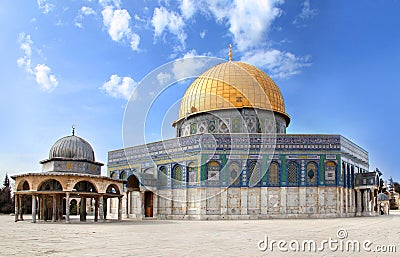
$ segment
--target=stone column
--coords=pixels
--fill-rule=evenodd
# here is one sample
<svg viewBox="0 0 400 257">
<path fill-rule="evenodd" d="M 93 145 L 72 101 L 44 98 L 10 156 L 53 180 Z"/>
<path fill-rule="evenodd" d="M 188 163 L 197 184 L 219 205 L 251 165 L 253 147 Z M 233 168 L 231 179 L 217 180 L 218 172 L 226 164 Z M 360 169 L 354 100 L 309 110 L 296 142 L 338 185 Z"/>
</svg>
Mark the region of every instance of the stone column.
<svg viewBox="0 0 400 257">
<path fill-rule="evenodd" d="M 52 222 L 56 222 L 57 210 L 57 200 L 56 195 L 53 195 L 53 203 L 52 218 Z"/>
<path fill-rule="evenodd" d="M 105 218 L 104 213 L 104 199 L 102 195 L 99 198 L 99 212 L 100 222 L 103 222 Z"/>
<path fill-rule="evenodd" d="M 44 213 L 44 206 L 45 206 L 44 204 L 45 200 L 43 195 L 42 195 L 38 198 L 40 198 L 39 207 L 39 212 L 40 220 L 45 220 Z"/>
<path fill-rule="evenodd" d="M 375 190 L 371 190 L 372 196 L 372 198 L 370 202 L 371 202 L 371 214 L 374 215 L 375 213 Z"/>
<path fill-rule="evenodd" d="M 36 223 L 36 213 L 37 215 L 36 210 L 36 195 L 32 195 L 32 223 Z"/>
<path fill-rule="evenodd" d="M 362 197 L 361 190 L 359 189 L 356 190 L 357 194 L 357 199 L 356 214 L 358 216 L 360 216 L 362 211 Z"/>
<path fill-rule="evenodd" d="M 364 189 L 363 192 L 363 213 L 367 213 L 368 202 L 367 199 L 367 189 Z"/>
<path fill-rule="evenodd" d="M 367 191 L 367 209 L 369 216 L 371 213 L 371 190 L 369 189 L 365 190 Z"/>
<path fill-rule="evenodd" d="M 57 196 L 57 220 L 61 222 L 62 220 L 63 212 L 62 214 L 63 208 L 63 198 L 61 194 Z"/>
<path fill-rule="evenodd" d="M 348 188 L 345 188 L 344 191 L 345 195 L 344 200 L 345 198 L 345 211 L 346 215 L 347 215 L 349 211 L 348 206 L 349 208 L 349 197 Z"/>
<path fill-rule="evenodd" d="M 129 219 L 130 209 L 130 204 L 131 206 L 130 201 L 131 197 L 130 196 L 131 192 L 130 191 L 126 191 L 126 218 Z"/>
<path fill-rule="evenodd" d="M 23 213 L 24 209 L 22 208 L 24 208 L 23 203 L 23 199 L 24 195 L 20 195 L 19 198 L 19 212 L 20 218 L 18 218 L 22 221 L 24 220 L 23 217 Z"/>
<path fill-rule="evenodd" d="M 99 197 L 95 197 L 95 210 L 94 221 L 97 222 L 98 222 L 99 206 Z"/>
<path fill-rule="evenodd" d="M 15 206 L 15 222 L 17 222 L 19 217 L 19 195 L 15 194 L 15 200 L 14 198 Z"/>
<path fill-rule="evenodd" d="M 80 221 L 86 221 L 86 198 L 84 197 L 82 197 L 80 203 Z"/>
<path fill-rule="evenodd" d="M 66 192 L 66 223 L 70 223 L 70 204 L 69 200 L 70 194 L 69 192 Z"/>
<path fill-rule="evenodd" d="M 344 202 L 345 204 L 344 197 L 343 189 L 344 191 L 343 187 L 340 187 L 340 214 L 343 214 L 345 209 L 344 208 Z"/>
<path fill-rule="evenodd" d="M 122 196 L 118 197 L 118 221 L 121 221 L 122 219 Z"/>
</svg>

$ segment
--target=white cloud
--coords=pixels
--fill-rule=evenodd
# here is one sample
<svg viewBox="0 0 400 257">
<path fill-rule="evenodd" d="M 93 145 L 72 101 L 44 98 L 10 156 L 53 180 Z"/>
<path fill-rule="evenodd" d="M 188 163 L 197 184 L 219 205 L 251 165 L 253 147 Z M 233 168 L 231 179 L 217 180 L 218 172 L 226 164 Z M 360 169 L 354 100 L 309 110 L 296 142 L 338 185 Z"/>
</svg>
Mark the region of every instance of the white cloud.
<svg viewBox="0 0 400 257">
<path fill-rule="evenodd" d="M 157 76 L 157 80 L 159 81 L 160 85 L 163 85 L 167 83 L 172 77 L 173 76 L 169 73 L 165 72 L 160 72 Z"/>
<path fill-rule="evenodd" d="M 84 16 L 88 16 L 92 15 L 95 16 L 96 14 L 96 13 L 91 7 L 83 6 L 82 6 L 78 14 L 75 19 L 75 26 L 77 26 L 79 28 L 83 28 L 83 23 L 82 23 Z"/>
<path fill-rule="evenodd" d="M 305 0 L 302 5 L 303 5 L 303 7 L 301 13 L 298 15 L 296 17 L 293 22 L 293 24 L 299 24 L 300 22 L 313 17 L 317 15 L 318 14 L 318 10 L 316 9 L 312 9 L 310 4 L 310 0 Z"/>
<path fill-rule="evenodd" d="M 128 41 L 132 49 L 137 52 L 140 41 L 140 36 L 132 31 L 130 27 L 130 21 L 131 17 L 129 13 L 126 9 L 118 9 L 114 10 L 114 7 L 109 5 L 110 6 L 105 6 L 102 12 L 104 26 L 106 27 L 110 36 L 114 41 L 119 42 L 124 40 Z"/>
<path fill-rule="evenodd" d="M 83 6 L 81 8 L 81 13 L 86 16 L 92 15 L 96 15 L 96 13 L 91 7 Z"/>
<path fill-rule="evenodd" d="M 202 39 L 204 38 L 206 34 L 206 30 L 202 30 L 204 31 L 200 32 L 200 34 L 199 34 Z"/>
<path fill-rule="evenodd" d="M 125 36 L 131 33 L 129 26 L 129 22 L 131 18 L 128 12 L 124 9 L 120 9 L 114 10 L 111 6 L 107 6 L 102 12 L 103 16 L 103 22 L 104 24 L 108 29 L 109 34 L 114 41 L 119 41 Z"/>
<path fill-rule="evenodd" d="M 200 75 L 204 70 L 207 64 L 210 60 L 207 58 L 196 58 L 194 57 L 199 56 L 196 51 L 197 50 L 192 49 L 184 54 L 182 59 L 178 60 L 173 63 L 173 66 L 172 71 L 174 75 L 174 79 L 179 80 L 187 78 L 192 78 Z"/>
<path fill-rule="evenodd" d="M 58 82 L 55 76 L 56 75 L 51 74 L 51 69 L 47 66 L 44 64 L 39 64 L 34 68 L 35 78 L 36 82 L 37 82 L 43 91 L 50 92 L 54 90 L 58 85 Z"/>
<path fill-rule="evenodd" d="M 128 77 L 118 77 L 120 76 L 113 74 L 115 75 L 111 75 L 109 81 L 105 82 L 101 88 L 99 88 L 107 94 L 115 98 L 120 98 L 124 99 L 129 100 L 132 94 L 133 94 L 132 99 L 135 99 L 136 97 L 135 93 L 134 93 L 138 83 L 133 80 L 132 78 Z"/>
<path fill-rule="evenodd" d="M 310 60 L 310 56 L 306 56 L 300 57 L 296 56 L 292 53 L 288 52 L 284 52 L 274 49 L 270 50 L 259 50 L 247 52 L 242 58 L 242 61 L 247 62 L 256 66 L 261 67 L 268 69 L 270 77 L 286 78 L 300 73 L 302 68 L 311 66 Z"/>
<path fill-rule="evenodd" d="M 154 32 L 156 37 L 161 36 L 164 31 L 168 31 L 177 37 L 183 48 L 185 48 L 185 41 L 187 36 L 183 29 L 185 25 L 183 19 L 179 14 L 172 11 L 168 11 L 164 6 L 159 8 L 155 8 L 151 22 L 154 28 Z"/>
<path fill-rule="evenodd" d="M 48 2 L 50 1 L 46 0 L 37 0 L 37 2 L 39 9 L 43 11 L 44 14 L 46 14 L 53 10 L 54 8 L 54 4 Z"/>
<path fill-rule="evenodd" d="M 33 74 L 33 71 L 31 67 L 31 60 L 28 56 L 25 56 L 21 57 L 17 59 L 17 63 L 18 67 L 26 69 L 25 70 L 25 71 L 31 74 Z"/>
<path fill-rule="evenodd" d="M 283 0 L 236 0 L 232 3 L 225 0 L 217 0 L 219 1 L 207 0 L 207 7 L 220 23 L 225 21 L 229 27 L 229 30 L 233 36 L 233 39 L 239 51 L 244 51 L 248 49 L 266 44 L 266 36 L 274 20 L 281 15 L 281 11 L 277 6 L 283 3 Z"/>
<path fill-rule="evenodd" d="M 121 6 L 121 1 L 119 0 L 99 0 L 99 4 L 103 7 L 109 6 L 111 5 L 118 8 Z"/>
<path fill-rule="evenodd" d="M 18 67 L 23 68 L 24 68 L 27 73 L 33 74 L 33 71 L 31 67 L 31 63 L 32 47 L 33 41 L 31 40 L 31 36 L 22 32 L 22 33 L 19 34 L 18 42 L 20 46 L 20 49 L 24 52 L 24 56 L 17 59 L 17 63 Z"/>
<path fill-rule="evenodd" d="M 28 35 L 23 32 L 19 34 L 19 36 L 18 41 L 20 45 L 20 49 L 23 50 L 26 56 L 30 57 L 32 53 L 32 48 L 33 40 L 32 42 L 31 37 L 28 33 Z"/>
<path fill-rule="evenodd" d="M 194 14 L 196 9 L 195 8 L 194 4 L 192 0 L 182 0 L 181 3 L 180 7 L 182 14 L 185 19 L 187 19 L 191 18 Z"/>
<path fill-rule="evenodd" d="M 137 51 L 139 50 L 139 46 L 138 48 L 140 41 L 140 36 L 138 34 L 134 33 L 133 32 L 130 36 L 130 45 L 132 50 Z"/>
<path fill-rule="evenodd" d="M 43 64 L 37 64 L 33 69 L 31 63 L 32 48 L 33 42 L 30 35 L 22 32 L 19 35 L 18 41 L 20 45 L 20 49 L 24 52 L 24 56 L 17 59 L 17 64 L 20 68 L 24 68 L 27 73 L 34 76 L 36 81 L 40 87 L 43 91 L 50 92 L 54 90 L 58 86 L 58 82 L 54 74 L 51 74 L 51 69 L 47 65 Z"/>
</svg>

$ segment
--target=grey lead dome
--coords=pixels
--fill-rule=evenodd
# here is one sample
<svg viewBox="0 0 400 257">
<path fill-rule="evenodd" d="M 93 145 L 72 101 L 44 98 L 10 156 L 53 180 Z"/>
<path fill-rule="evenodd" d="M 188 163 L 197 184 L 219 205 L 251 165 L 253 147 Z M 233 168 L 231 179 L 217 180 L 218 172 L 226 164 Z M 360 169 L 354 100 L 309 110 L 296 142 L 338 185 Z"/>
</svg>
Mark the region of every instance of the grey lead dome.
<svg viewBox="0 0 400 257">
<path fill-rule="evenodd" d="M 83 159 L 95 162 L 94 151 L 91 145 L 85 140 L 75 135 L 70 135 L 72 136 L 67 136 L 62 138 L 55 142 L 50 150 L 49 155 L 49 159 L 56 158 L 64 158 L 79 159 Z"/>
</svg>

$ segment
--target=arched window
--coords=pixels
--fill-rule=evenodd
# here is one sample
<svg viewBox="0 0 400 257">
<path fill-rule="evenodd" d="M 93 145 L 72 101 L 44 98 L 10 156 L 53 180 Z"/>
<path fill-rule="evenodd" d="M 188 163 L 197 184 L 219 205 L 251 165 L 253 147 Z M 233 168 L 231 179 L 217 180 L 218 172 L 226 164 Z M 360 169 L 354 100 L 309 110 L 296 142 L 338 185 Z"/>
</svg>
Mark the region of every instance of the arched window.
<svg viewBox="0 0 400 257">
<path fill-rule="evenodd" d="M 182 184 L 183 174 L 182 167 L 179 165 L 175 165 L 172 171 L 172 176 L 173 180 L 172 181 L 173 187 L 180 187 Z"/>
<path fill-rule="evenodd" d="M 120 179 L 125 180 L 127 179 L 127 172 L 126 171 L 122 171 L 120 175 Z"/>
<path fill-rule="evenodd" d="M 241 172 L 240 167 L 237 162 L 231 162 L 228 167 L 229 185 L 230 186 L 240 186 L 240 176 Z"/>
<path fill-rule="evenodd" d="M 191 186 L 196 185 L 197 179 L 197 171 L 195 163 L 191 162 L 188 166 L 187 168 L 188 170 L 187 181 L 190 187 Z"/>
<path fill-rule="evenodd" d="M 210 161 L 207 165 L 207 185 L 213 186 L 217 186 L 219 185 L 220 165 L 217 161 Z"/>
<path fill-rule="evenodd" d="M 162 166 L 159 169 L 158 178 L 159 186 L 164 187 L 166 187 L 168 184 L 168 176 L 167 172 L 168 174 L 166 167 Z"/>
<path fill-rule="evenodd" d="M 298 185 L 298 165 L 294 162 L 290 162 L 288 166 L 288 184 L 291 185 Z"/>
<path fill-rule="evenodd" d="M 278 185 L 279 183 L 279 165 L 275 162 L 271 162 L 270 166 L 269 167 L 269 185 Z"/>
<path fill-rule="evenodd" d="M 325 183 L 328 184 L 335 184 L 336 182 L 336 163 L 332 161 L 327 161 L 325 165 Z"/>
<path fill-rule="evenodd" d="M 248 165 L 248 174 L 247 181 L 249 186 L 251 187 L 255 187 L 260 185 L 261 176 L 260 175 L 260 166 L 257 161 L 250 161 Z"/>
<path fill-rule="evenodd" d="M 308 185 L 312 185 L 316 184 L 317 180 L 318 168 L 317 164 L 314 162 L 309 162 L 307 165 L 307 174 L 306 172 L 307 178 L 307 183 Z"/>
</svg>

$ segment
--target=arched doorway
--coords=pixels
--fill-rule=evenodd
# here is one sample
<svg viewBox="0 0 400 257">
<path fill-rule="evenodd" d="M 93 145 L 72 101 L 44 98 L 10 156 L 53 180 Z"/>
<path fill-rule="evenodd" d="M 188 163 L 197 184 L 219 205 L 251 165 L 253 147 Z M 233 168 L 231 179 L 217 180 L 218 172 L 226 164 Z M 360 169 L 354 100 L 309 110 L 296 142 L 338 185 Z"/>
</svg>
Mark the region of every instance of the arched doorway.
<svg viewBox="0 0 400 257">
<path fill-rule="evenodd" d="M 63 188 L 61 184 L 58 180 L 54 179 L 50 179 L 41 183 L 38 188 L 38 192 L 43 192 L 39 198 L 39 215 L 40 219 L 45 220 L 49 220 L 56 221 L 58 215 L 58 220 L 62 220 L 62 198 Z"/>
<path fill-rule="evenodd" d="M 138 178 L 133 174 L 127 178 L 126 185 L 126 218 L 131 218 L 129 217 L 135 218 L 141 215 L 142 210 L 141 203 L 140 186 L 140 182 Z"/>
<path fill-rule="evenodd" d="M 86 221 L 87 214 L 87 199 L 89 199 L 89 204 L 90 212 L 94 212 L 91 210 L 94 210 L 95 206 L 93 204 L 93 197 L 97 195 L 97 189 L 94 184 L 88 181 L 83 180 L 76 183 L 73 189 L 74 193 L 76 193 L 78 197 L 80 197 L 79 209 L 80 221 Z"/>
<path fill-rule="evenodd" d="M 70 215 L 77 215 L 78 213 L 78 206 L 77 201 L 76 199 L 72 199 L 70 202 L 69 209 L 70 207 Z"/>
</svg>

